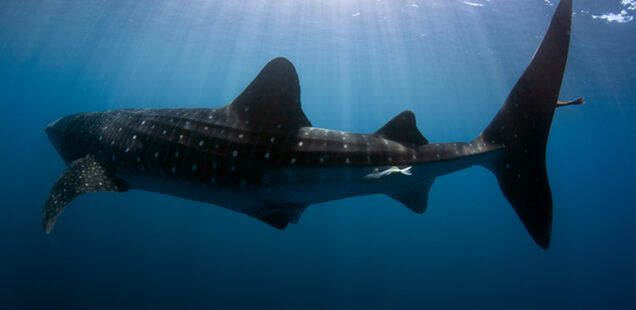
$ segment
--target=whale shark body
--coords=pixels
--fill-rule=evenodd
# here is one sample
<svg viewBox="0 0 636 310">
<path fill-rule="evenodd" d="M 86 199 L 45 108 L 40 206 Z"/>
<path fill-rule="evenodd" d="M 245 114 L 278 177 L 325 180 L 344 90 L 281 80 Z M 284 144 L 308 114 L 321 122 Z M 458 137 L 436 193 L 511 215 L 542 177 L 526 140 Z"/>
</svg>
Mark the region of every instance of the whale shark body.
<svg viewBox="0 0 636 310">
<path fill-rule="evenodd" d="M 436 177 L 477 165 L 485 166 L 496 175 L 502 191 L 537 244 L 544 249 L 549 247 L 552 221 L 552 199 L 545 166 L 546 145 L 555 107 L 583 103 L 582 99 L 571 101 L 557 101 L 568 54 L 572 8 L 571 0 L 561 0 L 542 43 L 501 109 L 485 130 L 473 142 L 431 143 L 417 130 L 414 114 L 409 111 L 402 112 L 373 134 L 360 134 L 313 127 L 301 109 L 299 81 L 294 66 L 285 58 L 277 58 L 269 62 L 245 90 L 229 105 L 215 109 L 135 109 L 77 114 L 64 117 L 49 125 L 45 131 L 68 167 L 56 181 L 45 203 L 43 214 L 43 227 L 49 234 L 63 208 L 77 196 L 90 192 L 125 192 L 131 189 L 146 190 L 210 203 L 246 214 L 280 229 L 297 222 L 304 210 L 311 204 L 349 197 L 381 193 L 390 196 L 417 213 L 423 213 L 426 208 L 428 193 Z"/>
</svg>

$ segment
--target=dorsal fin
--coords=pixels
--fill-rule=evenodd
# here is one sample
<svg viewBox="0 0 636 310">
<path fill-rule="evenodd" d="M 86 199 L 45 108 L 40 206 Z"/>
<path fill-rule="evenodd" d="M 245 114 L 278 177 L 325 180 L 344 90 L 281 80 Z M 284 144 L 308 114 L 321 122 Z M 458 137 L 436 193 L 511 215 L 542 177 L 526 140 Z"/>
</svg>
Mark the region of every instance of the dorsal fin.
<svg viewBox="0 0 636 310">
<path fill-rule="evenodd" d="M 373 134 L 374 135 L 408 145 L 420 145 L 427 144 L 428 140 L 420 133 L 416 126 L 415 116 L 412 111 L 407 110 L 407 111 L 402 112 L 396 116 L 381 128 Z"/>
<path fill-rule="evenodd" d="M 289 60 L 279 57 L 270 61 L 242 93 L 230 104 L 229 108 L 239 117 L 240 121 L 250 127 L 268 131 L 287 132 L 311 125 L 301 108 L 300 97 L 300 87 L 296 70 Z"/>
</svg>

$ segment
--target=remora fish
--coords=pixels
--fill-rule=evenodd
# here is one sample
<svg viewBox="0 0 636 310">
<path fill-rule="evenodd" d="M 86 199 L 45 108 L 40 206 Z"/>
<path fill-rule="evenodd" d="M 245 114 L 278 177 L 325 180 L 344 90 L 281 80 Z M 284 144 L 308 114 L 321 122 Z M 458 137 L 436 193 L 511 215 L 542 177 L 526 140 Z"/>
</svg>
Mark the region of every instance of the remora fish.
<svg viewBox="0 0 636 310">
<path fill-rule="evenodd" d="M 81 194 L 100 191 L 121 192 L 137 189 L 167 194 L 210 203 L 251 216 L 280 229 L 297 222 L 301 214 L 310 204 L 355 196 L 382 193 L 395 199 L 417 213 L 424 213 L 429 191 L 436 177 L 477 165 L 485 166 L 496 175 L 502 191 L 537 244 L 547 249 L 550 242 L 552 215 L 552 199 L 545 166 L 546 144 L 555 108 L 563 105 L 583 103 L 582 99 L 566 102 L 558 101 L 569 45 L 572 5 L 571 0 L 562 0 L 558 7 L 542 43 L 501 109 L 485 130 L 470 143 L 431 143 L 417 130 L 414 114 L 409 111 L 402 112 L 373 134 L 361 134 L 314 128 L 301 109 L 299 81 L 294 67 L 287 59 L 279 58 L 270 61 L 245 90 L 229 105 L 216 109 L 136 109 L 77 114 L 61 118 L 48 126 L 45 131 L 68 167 L 56 181 L 45 203 L 43 214 L 43 227 L 48 235 L 65 206 Z"/>
</svg>

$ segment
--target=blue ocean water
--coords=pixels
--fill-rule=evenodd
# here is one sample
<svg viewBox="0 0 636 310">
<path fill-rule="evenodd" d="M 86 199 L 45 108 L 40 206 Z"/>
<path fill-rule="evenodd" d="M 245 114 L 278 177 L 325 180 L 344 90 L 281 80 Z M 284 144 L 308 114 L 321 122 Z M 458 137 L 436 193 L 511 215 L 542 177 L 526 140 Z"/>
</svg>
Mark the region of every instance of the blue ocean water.
<svg viewBox="0 0 636 310">
<path fill-rule="evenodd" d="M 557 1 L 450 0 L 290 1 L 281 0 L 227 1 L 67 1 L 0 1 L 0 168 L 2 172 L 0 220 L 0 309 L 136 309 L 140 308 L 301 309 L 630 309 L 636 308 L 636 242 L 634 201 L 636 197 L 636 60 L 636 4 L 630 0 L 595 1 L 575 0 L 570 55 L 561 93 L 562 100 L 585 96 L 587 105 L 560 108 L 555 116 L 548 145 L 547 162 L 555 209 L 551 249 L 545 251 L 536 246 L 501 193 L 493 174 L 479 166 L 438 178 L 432 188 L 427 213 L 418 216 L 392 199 L 381 195 L 358 197 L 310 206 L 298 223 L 281 232 L 249 217 L 216 206 L 140 191 L 89 194 L 76 199 L 62 215 L 52 235 L 45 235 L 41 226 L 42 205 L 50 188 L 65 166 L 42 130 L 48 123 L 70 113 L 129 108 L 180 107 L 220 107 L 231 101 L 272 57 L 285 56 L 295 64 L 301 82 L 303 109 L 314 126 L 359 132 L 373 132 L 402 110 L 414 110 L 420 130 L 432 142 L 469 141 L 478 135 L 495 115 L 540 42 Z"/>
</svg>

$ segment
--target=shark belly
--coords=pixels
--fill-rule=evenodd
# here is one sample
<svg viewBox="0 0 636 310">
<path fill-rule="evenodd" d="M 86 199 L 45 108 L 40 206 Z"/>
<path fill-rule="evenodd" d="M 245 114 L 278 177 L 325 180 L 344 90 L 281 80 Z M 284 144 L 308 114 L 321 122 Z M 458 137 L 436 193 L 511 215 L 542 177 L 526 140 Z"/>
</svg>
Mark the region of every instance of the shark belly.
<svg viewBox="0 0 636 310">
<path fill-rule="evenodd" d="M 377 179 L 365 178 L 368 174 L 378 169 L 388 169 L 390 165 L 367 165 L 351 167 L 332 166 L 326 167 L 267 166 L 256 169 L 238 169 L 234 171 L 226 167 L 216 167 L 223 173 L 211 173 L 205 178 L 190 178 L 186 176 L 176 176 L 165 173 L 159 176 L 153 176 L 134 170 L 123 170 L 117 172 L 118 177 L 125 181 L 132 188 L 170 195 L 217 205 L 238 212 L 249 213 L 250 209 L 279 204 L 300 204 L 307 205 L 358 196 L 377 194 L 390 194 L 410 185 L 433 180 L 439 176 L 467 168 L 478 163 L 479 158 L 460 158 L 455 160 L 425 163 L 413 163 L 411 175 L 399 174 L 388 175 Z M 493 156 L 493 154 L 484 155 L 480 156 Z"/>
</svg>

